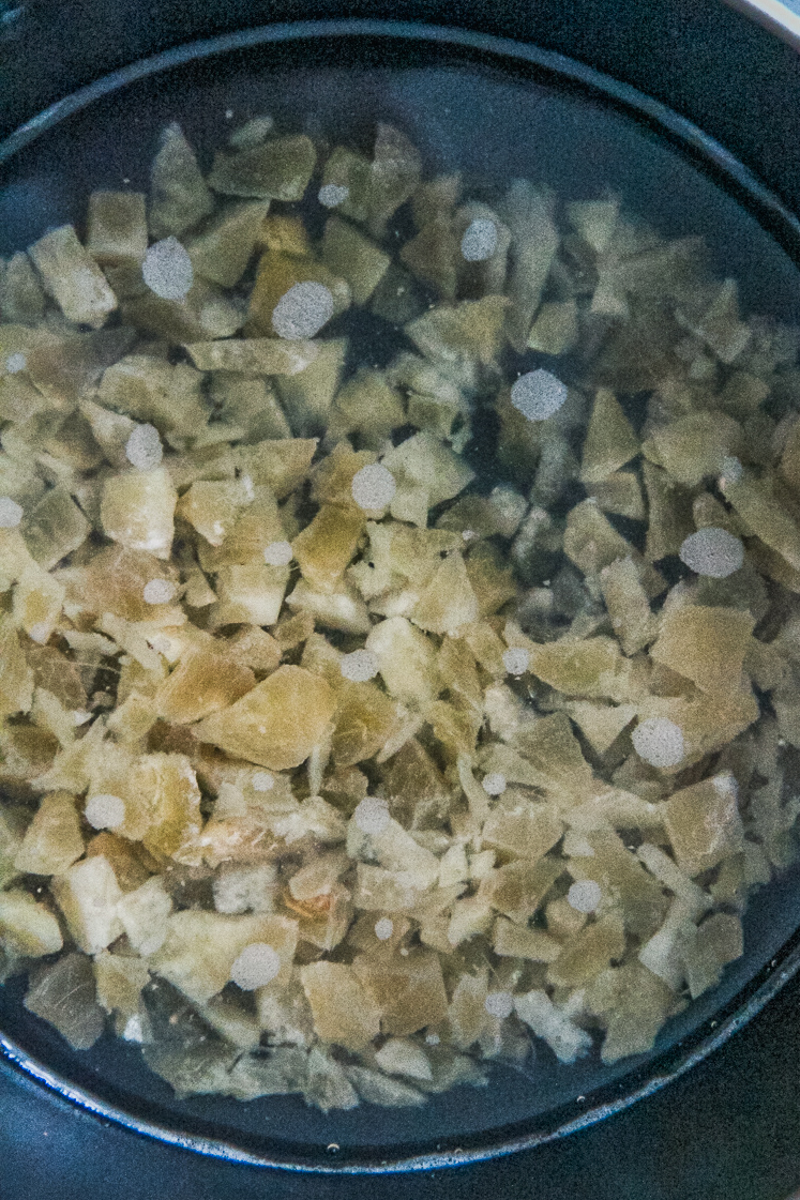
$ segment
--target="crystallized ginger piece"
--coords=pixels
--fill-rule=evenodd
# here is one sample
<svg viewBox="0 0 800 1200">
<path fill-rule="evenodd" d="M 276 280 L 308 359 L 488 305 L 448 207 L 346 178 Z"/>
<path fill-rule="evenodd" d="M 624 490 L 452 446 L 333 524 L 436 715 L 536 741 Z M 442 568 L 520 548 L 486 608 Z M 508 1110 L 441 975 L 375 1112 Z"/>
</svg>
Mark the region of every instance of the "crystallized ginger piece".
<svg viewBox="0 0 800 1200">
<path fill-rule="evenodd" d="M 178 496 L 167 471 L 164 467 L 149 471 L 136 470 L 111 477 L 105 484 L 101 508 L 101 519 L 105 533 L 113 540 L 132 550 L 148 551 L 163 560 L 169 559 L 174 533 L 174 514 Z"/>
<path fill-rule="evenodd" d="M 232 706 L 205 719 L 194 732 L 200 740 L 211 742 L 231 754 L 274 770 L 282 770 L 298 766 L 305 761 L 327 733 L 334 710 L 333 692 L 324 680 L 299 667 L 282 666 Z"/>
<path fill-rule="evenodd" d="M 714 866 L 724 858 L 736 853 L 742 848 L 743 834 L 741 819 L 738 811 L 736 785 L 731 776 L 719 775 L 674 792 L 666 804 L 665 823 L 679 867 L 688 875 L 695 875 Z"/>
<path fill-rule="evenodd" d="M 651 657 L 657 662 L 691 680 L 704 692 L 721 693 L 739 690 L 744 659 L 750 644 L 754 621 L 750 614 L 736 609 L 688 605 L 667 610 L 662 617 L 658 639 L 651 649 Z"/>
<path fill-rule="evenodd" d="M 581 481 L 586 484 L 598 484 L 639 453 L 639 442 L 613 393 L 602 387 L 597 392 L 584 442 L 581 471 Z"/>
<path fill-rule="evenodd" d="M 305 527 L 292 544 L 292 550 L 304 576 L 315 591 L 326 593 L 334 592 L 340 583 L 345 569 L 353 557 L 364 527 L 364 516 L 356 510 L 326 503 L 320 510 L 310 524 Z"/>
<path fill-rule="evenodd" d="M 117 306 L 117 300 L 104 275 L 89 252 L 82 246 L 72 225 L 65 225 L 51 231 L 30 247 L 29 253 L 37 268 L 46 288 L 55 299 L 67 319 L 80 324 L 87 324 L 96 329 L 103 325 L 107 317 Z"/>
<path fill-rule="evenodd" d="M 248 668 L 233 661 L 230 653 L 216 653 L 212 647 L 191 649 L 181 659 L 178 665 L 157 691 L 153 699 L 153 704 L 159 717 L 168 723 L 187 724 L 207 716 L 234 703 L 255 686 L 255 675 Z"/>
<path fill-rule="evenodd" d="M 332 1042 L 354 1051 L 366 1048 L 380 1031 L 381 1010 L 373 998 L 364 988 L 353 968 L 344 964 L 320 961 L 301 968 L 300 977 L 305 994 L 310 1004 L 316 1033 L 323 1041 Z"/>
</svg>

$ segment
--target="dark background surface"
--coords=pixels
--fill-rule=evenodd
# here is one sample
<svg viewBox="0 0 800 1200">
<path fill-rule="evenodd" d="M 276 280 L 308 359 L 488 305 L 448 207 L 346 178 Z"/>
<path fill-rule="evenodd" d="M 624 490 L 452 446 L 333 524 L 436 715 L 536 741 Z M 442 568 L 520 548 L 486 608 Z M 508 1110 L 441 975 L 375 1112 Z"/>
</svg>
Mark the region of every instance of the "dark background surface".
<svg viewBox="0 0 800 1200">
<path fill-rule="evenodd" d="M 101 1124 L 4 1067 L 0 1068 L 0 1200 L 76 1200 L 99 1194 L 105 1200 L 169 1196 L 176 1200 L 258 1200 L 262 1197 L 379 1200 L 416 1195 L 428 1200 L 482 1196 L 607 1200 L 784 1200 L 800 1182 L 800 981 L 795 980 L 743 1031 L 695 1071 L 638 1105 L 562 1142 L 493 1163 L 414 1176 L 335 1178 L 260 1171 L 203 1158 Z M 345 16 L 420 20 L 531 40 L 584 61 L 656 96 L 715 136 L 800 211 L 800 71 L 795 53 L 713 0 L 536 0 L 535 4 L 489 0 L 354 0 L 350 2 L 219 0 L 72 0 L 68 2 L 0 0 L 0 136 L 54 100 L 124 63 L 190 39 L 270 21 Z"/>
</svg>

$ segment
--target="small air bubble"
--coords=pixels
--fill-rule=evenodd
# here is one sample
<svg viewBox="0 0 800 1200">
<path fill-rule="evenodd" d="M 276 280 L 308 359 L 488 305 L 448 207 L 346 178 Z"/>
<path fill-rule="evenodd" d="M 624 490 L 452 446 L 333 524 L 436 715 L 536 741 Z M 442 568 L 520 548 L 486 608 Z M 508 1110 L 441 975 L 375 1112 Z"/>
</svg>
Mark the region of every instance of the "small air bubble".
<svg viewBox="0 0 800 1200">
<path fill-rule="evenodd" d="M 489 795 L 494 796 L 499 796 L 505 792 L 507 784 L 506 778 L 503 774 L 495 772 L 487 774 L 482 781 L 483 790 Z"/>
<path fill-rule="evenodd" d="M 264 550 L 264 559 L 267 564 L 273 566 L 286 566 L 292 561 L 293 555 L 291 544 L 285 540 L 271 542 Z"/>
<path fill-rule="evenodd" d="M 333 208 L 339 206 L 347 200 L 349 196 L 349 188 L 345 185 L 338 185 L 330 183 L 322 186 L 318 193 L 318 200 L 324 207 Z"/>
<path fill-rule="evenodd" d="M 24 513 L 23 508 L 10 497 L 4 496 L 0 498 L 0 528 L 16 528 L 21 523 Z"/>
<path fill-rule="evenodd" d="M 714 578 L 725 578 L 741 568 L 744 560 L 744 547 L 739 538 L 722 528 L 712 526 L 701 529 L 684 540 L 679 551 L 679 556 L 685 565 L 698 575 Z"/>
<path fill-rule="evenodd" d="M 158 605 L 167 603 L 174 598 L 176 591 L 175 585 L 168 580 L 156 578 L 151 580 L 144 586 L 143 593 L 143 597 L 146 603 L 152 605 Z"/>
<path fill-rule="evenodd" d="M 193 284 L 193 269 L 190 257 L 185 248 L 173 235 L 149 246 L 142 265 L 142 276 L 147 287 L 159 297 L 168 300 L 183 300 Z"/>
<path fill-rule="evenodd" d="M 351 494 L 357 505 L 365 510 L 382 510 L 390 504 L 396 492 L 396 482 L 391 472 L 381 464 L 373 463 L 363 467 L 352 477 Z"/>
<path fill-rule="evenodd" d="M 379 798 L 365 797 L 358 805 L 353 813 L 356 825 L 362 832 L 371 835 L 378 835 L 387 828 L 391 820 L 387 802 Z"/>
<path fill-rule="evenodd" d="M 50 632 L 50 626 L 45 622 L 41 622 L 33 625 L 29 631 L 29 637 L 35 642 L 39 644 L 44 644 L 49 640 Z"/>
<path fill-rule="evenodd" d="M 598 883 L 593 880 L 580 880 L 573 883 L 568 890 L 567 899 L 572 908 L 582 913 L 589 913 L 596 910 L 602 898 L 602 891 Z"/>
<path fill-rule="evenodd" d="M 639 756 L 651 765 L 660 768 L 676 766 L 682 761 L 685 755 L 685 747 L 682 729 L 667 718 L 653 717 L 641 722 L 632 733 L 633 746 Z"/>
<path fill-rule="evenodd" d="M 427 1045 L 434 1046 L 439 1045 L 441 1040 L 439 1035 L 435 1033 L 430 1033 L 425 1036 L 425 1041 Z"/>
<path fill-rule="evenodd" d="M 377 654 L 367 649 L 359 649 L 346 655 L 341 659 L 340 666 L 341 673 L 344 678 L 354 682 L 365 682 L 372 679 L 378 673 L 379 665 Z"/>
<path fill-rule="evenodd" d="M 514 647 L 509 649 L 503 653 L 502 659 L 504 667 L 509 674 L 516 676 L 522 675 L 529 669 L 530 657 L 528 650 L 518 647 Z"/>
<path fill-rule="evenodd" d="M 523 375 L 515 381 L 511 389 L 511 402 L 513 407 L 529 420 L 535 422 L 544 420 L 555 414 L 565 403 L 567 396 L 567 386 L 548 371 L 539 369 Z"/>
<path fill-rule="evenodd" d="M 27 365 L 27 359 L 25 353 L 17 352 L 8 356 L 5 363 L 6 371 L 10 374 L 15 374 L 25 369 Z"/>
<path fill-rule="evenodd" d="M 741 479 L 743 472 L 743 467 L 741 462 L 737 456 L 724 456 L 722 462 L 722 469 L 721 482 L 723 485 L 737 482 Z"/>
<path fill-rule="evenodd" d="M 244 948 L 236 958 L 231 968 L 230 975 L 231 980 L 244 991 L 252 991 L 268 984 L 278 975 L 281 967 L 280 957 L 272 946 L 266 943 L 252 943 Z"/>
<path fill-rule="evenodd" d="M 503 1019 L 507 1018 L 513 1010 L 513 997 L 511 993 L 507 991 L 499 991 L 495 992 L 490 992 L 487 996 L 484 1004 L 485 1010 L 488 1014 Z"/>
<path fill-rule="evenodd" d="M 152 424 L 143 424 L 137 426 L 129 436 L 126 446 L 126 457 L 131 464 L 138 469 L 144 471 L 151 470 L 159 466 L 162 460 L 163 452 L 160 437 L 157 429 Z"/>
<path fill-rule="evenodd" d="M 315 281 L 305 281 L 293 285 L 278 301 L 272 313 L 272 326 L 279 337 L 289 340 L 297 340 L 314 337 L 331 318 L 334 311 L 334 303 L 332 294 L 326 286 Z"/>
<path fill-rule="evenodd" d="M 96 829 L 113 829 L 122 824 L 125 818 L 125 804 L 121 798 L 112 794 L 98 794 L 89 798 L 84 809 L 84 815 L 91 826 Z"/>
<path fill-rule="evenodd" d="M 492 257 L 497 249 L 498 239 L 498 232 L 495 224 L 492 220 L 485 218 L 476 218 L 468 225 L 461 242 L 461 252 L 465 260 L 471 262 L 483 261 Z"/>
<path fill-rule="evenodd" d="M 380 919 L 376 922 L 374 931 L 377 938 L 382 941 L 388 940 L 392 935 L 394 928 L 393 922 L 388 916 Z"/>
</svg>

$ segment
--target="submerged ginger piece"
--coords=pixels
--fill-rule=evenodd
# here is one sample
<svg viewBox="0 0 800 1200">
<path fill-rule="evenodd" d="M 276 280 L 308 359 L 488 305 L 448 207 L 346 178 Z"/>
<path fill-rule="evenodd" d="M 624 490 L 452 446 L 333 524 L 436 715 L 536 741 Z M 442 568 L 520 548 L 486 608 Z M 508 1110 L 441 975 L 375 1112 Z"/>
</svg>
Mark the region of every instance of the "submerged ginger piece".
<svg viewBox="0 0 800 1200">
<path fill-rule="evenodd" d="M 208 717 L 195 729 L 195 736 L 202 741 L 210 742 L 233 755 L 275 770 L 282 770 L 301 765 L 320 744 L 328 731 L 334 708 L 334 699 L 329 685 L 322 679 L 299 667 L 282 666 L 234 704 L 217 714 Z"/>
</svg>

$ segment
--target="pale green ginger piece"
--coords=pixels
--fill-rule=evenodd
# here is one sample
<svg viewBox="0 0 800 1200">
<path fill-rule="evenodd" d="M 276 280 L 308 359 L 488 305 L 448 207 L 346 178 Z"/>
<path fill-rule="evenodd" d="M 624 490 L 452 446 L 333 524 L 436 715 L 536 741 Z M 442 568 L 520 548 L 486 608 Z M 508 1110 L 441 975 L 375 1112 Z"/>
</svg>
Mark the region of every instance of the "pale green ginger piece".
<svg viewBox="0 0 800 1200">
<path fill-rule="evenodd" d="M 48 492 L 24 520 L 23 529 L 26 542 L 33 557 L 45 570 L 50 571 L 63 559 L 83 545 L 89 535 L 91 527 L 81 510 L 74 502 L 66 488 L 56 487 Z"/>
<path fill-rule="evenodd" d="M 301 200 L 316 165 L 316 152 L 310 139 L 304 135 L 273 138 L 233 153 L 222 151 L 217 153 L 208 182 L 214 190 L 229 195 L 286 201 Z"/>
<path fill-rule="evenodd" d="M 755 622 L 749 613 L 730 608 L 688 605 L 665 610 L 661 618 L 658 638 L 650 651 L 652 659 L 694 682 L 701 691 L 723 693 L 737 690 L 741 685 L 742 670 Z"/>
<path fill-rule="evenodd" d="M 515 350 L 521 353 L 525 351 L 533 319 L 539 307 L 547 280 L 558 249 L 560 238 L 554 219 L 555 197 L 547 189 L 538 187 L 525 180 L 515 180 L 498 208 L 499 215 L 510 232 L 514 246 L 514 258 L 509 277 L 507 293 L 511 302 L 506 321 L 508 338 Z"/>
<path fill-rule="evenodd" d="M 37 902 L 31 894 L 16 889 L 0 892 L 0 943 L 7 952 L 21 957 L 32 958 L 41 957 L 58 952 L 63 946 L 63 940 L 57 919 L 44 904 Z"/>
<path fill-rule="evenodd" d="M 501 296 L 487 296 L 480 300 L 462 302 L 454 307 L 439 306 L 430 310 L 406 326 L 407 334 L 423 354 L 435 361 L 461 368 L 469 367 L 474 363 L 490 364 L 495 361 L 504 343 L 504 324 L 509 300 Z"/>
<path fill-rule="evenodd" d="M 185 910 L 172 913 L 167 920 L 167 934 L 164 943 L 149 959 L 152 969 L 175 986 L 192 1001 L 203 1004 L 219 993 L 235 976 L 233 969 L 239 957 L 249 945 L 268 945 L 277 957 L 277 970 L 273 978 L 275 986 L 285 985 L 289 978 L 297 942 L 297 923 L 294 919 L 276 914 L 229 915 L 199 910 Z"/>
<path fill-rule="evenodd" d="M 351 433 L 358 433 L 366 447 L 375 450 L 382 449 L 385 442 L 391 435 L 393 429 L 400 427 L 406 421 L 402 395 L 386 379 L 384 373 L 363 368 L 337 391 L 329 414 L 328 437 L 332 442 Z"/>
<path fill-rule="evenodd" d="M 625 654 L 629 656 L 644 648 L 655 639 L 658 631 L 658 618 L 651 612 L 649 599 L 640 579 L 640 574 L 631 558 L 619 558 L 600 571 L 600 585 L 613 628 Z"/>
<path fill-rule="evenodd" d="M 318 358 L 319 344 L 308 340 L 290 341 L 273 338 L 241 338 L 204 342 L 193 342 L 186 345 L 186 349 L 196 367 L 203 371 L 230 371 L 251 375 L 294 375 L 304 370 Z"/>
<path fill-rule="evenodd" d="M 195 273 L 225 288 L 235 287 L 244 273 L 255 251 L 269 207 L 269 201 L 232 203 L 215 214 L 202 230 L 186 240 L 185 247 L 189 254 Z"/>
<path fill-rule="evenodd" d="M 289 372 L 276 376 L 275 387 L 292 431 L 296 436 L 307 436 L 323 432 L 327 424 L 330 437 L 331 408 L 339 388 L 347 351 L 346 339 L 330 339 L 319 343 L 316 358 L 299 372 Z"/>
<path fill-rule="evenodd" d="M 326 682 L 300 667 L 282 666 L 229 708 L 207 718 L 196 728 L 196 735 L 200 740 L 211 742 L 229 753 L 274 770 L 280 770 L 301 765 L 327 734 L 334 709 L 333 693 Z"/>
<path fill-rule="evenodd" d="M 24 1001 L 26 1009 L 52 1024 L 75 1050 L 85 1050 L 93 1046 L 102 1033 L 105 1025 L 105 1013 L 97 1002 L 91 959 L 74 951 L 49 966 L 43 966 L 32 974 L 30 986 Z"/>
<path fill-rule="evenodd" d="M 742 445 L 742 429 L 736 421 L 720 412 L 709 411 L 688 414 L 653 431 L 651 437 L 645 441 L 643 449 L 647 457 L 657 465 L 662 466 L 673 479 L 686 486 L 695 486 L 708 476 L 718 476 L 724 473 L 726 460 L 738 454 Z"/>
<path fill-rule="evenodd" d="M 195 434 L 208 420 L 209 411 L 202 393 L 202 374 L 186 364 L 171 365 L 162 359 L 145 355 L 135 354 L 125 356 L 105 371 L 99 386 L 96 399 L 99 405 L 138 420 L 152 423 L 165 432 L 174 430 L 184 434 Z"/>
<path fill-rule="evenodd" d="M 159 239 L 172 235 L 179 237 L 211 212 L 214 206 L 214 199 L 203 179 L 195 154 L 176 122 L 163 130 L 159 151 L 154 158 L 151 170 L 151 187 L 148 219 L 152 238 Z"/>
<path fill-rule="evenodd" d="M 36 563 L 23 569 L 13 591 L 13 614 L 15 622 L 37 644 L 46 645 L 61 617 L 65 598 L 65 590 L 62 584 Z"/>
<path fill-rule="evenodd" d="M 602 388 L 597 391 L 583 446 L 580 480 L 587 485 L 600 483 L 626 463 L 640 451 L 639 442 L 619 403 L 611 391 Z"/>
<path fill-rule="evenodd" d="M 390 262 L 389 256 L 356 228 L 337 217 L 331 217 L 326 224 L 322 246 L 322 260 L 334 275 L 344 278 L 349 283 L 354 304 L 362 305 L 367 302 L 386 273 Z"/>
<path fill-rule="evenodd" d="M 10 615 L 6 614 L 0 618 L 0 715 L 7 716 L 12 714 L 29 712 L 33 701 L 34 677 L 22 647 L 15 623 Z"/>
<path fill-rule="evenodd" d="M 567 710 L 592 747 L 598 754 L 603 755 L 613 744 L 622 732 L 632 721 L 636 714 L 636 706 L 631 704 L 607 705 L 596 704 L 586 701 L 574 701 L 568 705 Z"/>
<path fill-rule="evenodd" d="M 528 348 L 553 356 L 565 354 L 574 348 L 579 336 L 578 311 L 576 301 L 571 299 L 566 301 L 549 302 L 542 304 L 528 336 Z"/>
<path fill-rule="evenodd" d="M 145 193 L 133 192 L 95 191 L 90 194 L 88 202 L 86 248 L 100 265 L 116 265 L 127 262 L 140 263 L 147 251 L 148 239 Z"/>
<path fill-rule="evenodd" d="M 607 249 L 615 230 L 619 214 L 620 204 L 617 198 L 605 200 L 581 201 L 572 202 L 567 205 L 567 220 L 581 237 L 596 253 L 601 254 Z"/>
<path fill-rule="evenodd" d="M 245 323 L 246 311 L 240 299 L 198 276 L 182 299 L 165 298 L 146 288 L 128 296 L 122 304 L 122 315 L 125 323 L 155 338 L 165 338 L 174 343 L 186 343 L 218 338 L 223 339 L 231 338 Z"/>
<path fill-rule="evenodd" d="M 665 824 L 679 866 L 688 876 L 694 876 L 741 850 L 743 843 L 743 829 L 738 807 L 738 792 L 735 780 L 728 774 L 720 774 L 696 784 L 675 791 L 666 804 Z"/>
<path fill-rule="evenodd" d="M 24 252 L 17 252 L 11 256 L 0 276 L 0 313 L 5 322 L 36 325 L 44 316 L 45 300 L 43 289 L 31 264 L 29 256 Z"/>
<path fill-rule="evenodd" d="M 117 308 L 117 300 L 105 276 L 90 253 L 80 242 L 72 225 L 64 225 L 50 232 L 30 247 L 29 252 L 46 289 L 53 297 L 67 319 L 78 324 L 86 324 L 96 329 L 102 326 L 111 312 Z"/>
<path fill-rule="evenodd" d="M 112 864 L 104 855 L 96 855 L 75 864 L 53 879 L 50 885 L 51 891 L 65 919 L 71 935 L 78 947 L 86 953 L 94 955 L 110 945 L 124 931 L 116 912 L 116 905 L 122 895 Z"/>
<path fill-rule="evenodd" d="M 104 530 L 108 537 L 131 550 L 146 551 L 163 560 L 170 558 L 174 533 L 174 515 L 177 502 L 177 494 L 167 469 L 160 467 L 149 471 L 136 470 L 110 477 L 104 485 L 101 508 L 101 518 Z"/>
</svg>

